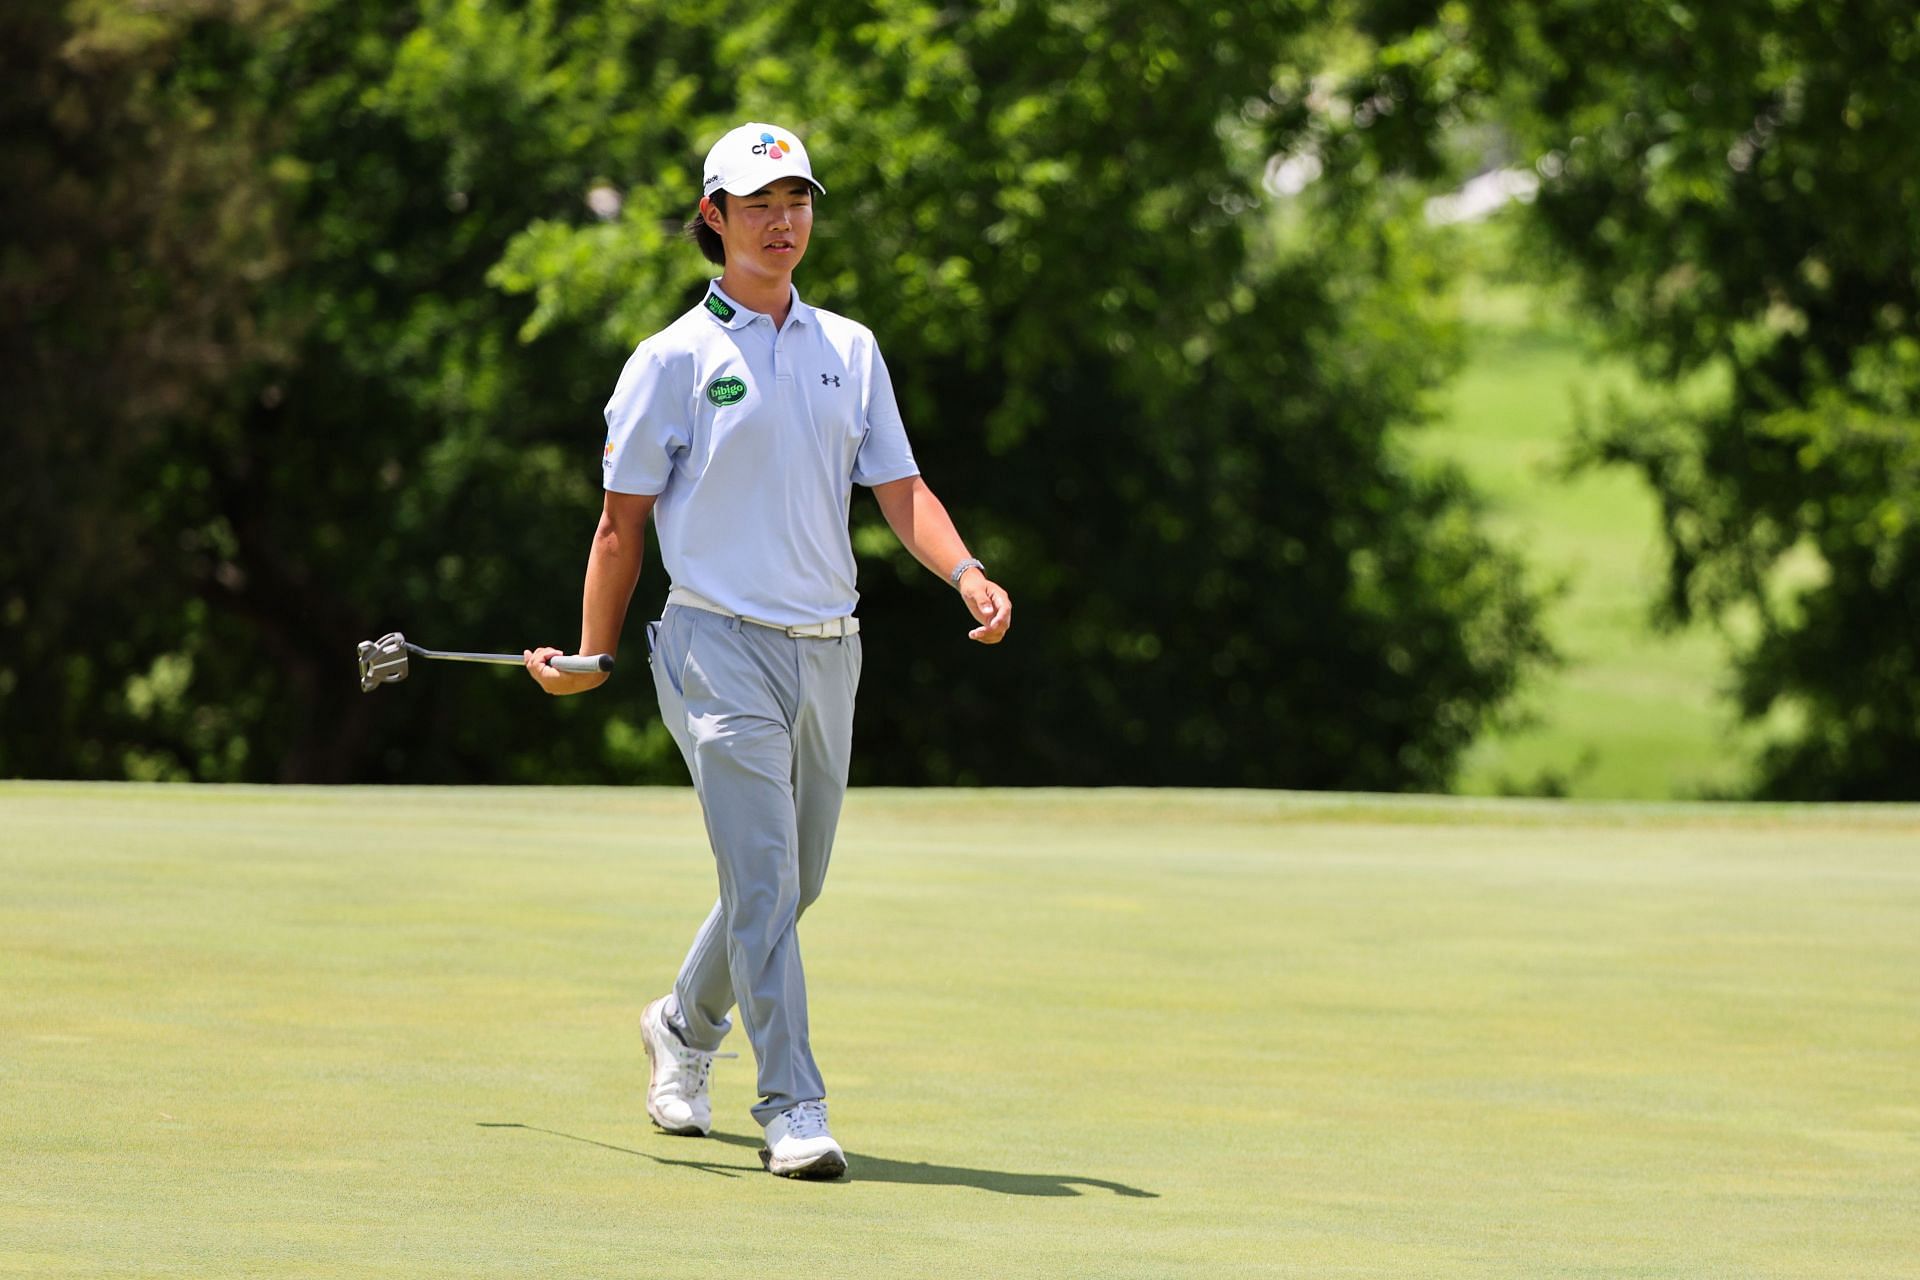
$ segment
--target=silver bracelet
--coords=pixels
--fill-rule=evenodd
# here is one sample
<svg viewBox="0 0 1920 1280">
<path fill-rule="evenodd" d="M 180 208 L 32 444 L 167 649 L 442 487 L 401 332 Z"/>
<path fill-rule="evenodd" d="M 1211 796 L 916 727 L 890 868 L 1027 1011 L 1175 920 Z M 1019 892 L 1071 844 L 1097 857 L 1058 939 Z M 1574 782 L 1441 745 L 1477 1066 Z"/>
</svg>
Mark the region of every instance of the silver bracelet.
<svg viewBox="0 0 1920 1280">
<path fill-rule="evenodd" d="M 969 558 L 961 561 L 951 572 L 949 576 L 949 584 L 957 590 L 961 580 L 969 569 L 979 568 L 984 574 L 984 565 L 979 559 Z"/>
</svg>

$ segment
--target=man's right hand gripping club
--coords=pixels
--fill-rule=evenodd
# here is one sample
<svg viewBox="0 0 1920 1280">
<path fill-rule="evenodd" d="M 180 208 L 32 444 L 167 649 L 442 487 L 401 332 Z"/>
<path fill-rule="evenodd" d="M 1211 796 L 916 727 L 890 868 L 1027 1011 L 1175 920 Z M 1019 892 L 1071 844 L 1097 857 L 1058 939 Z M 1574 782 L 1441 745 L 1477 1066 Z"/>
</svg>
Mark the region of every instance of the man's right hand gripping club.
<svg viewBox="0 0 1920 1280">
<path fill-rule="evenodd" d="M 532 650 L 523 650 L 523 662 L 530 674 L 546 693 L 558 696 L 579 693 L 596 688 L 611 677 L 603 672 L 570 673 L 557 670 L 547 664 L 550 658 L 564 656 L 564 651 L 548 646 Z"/>
</svg>

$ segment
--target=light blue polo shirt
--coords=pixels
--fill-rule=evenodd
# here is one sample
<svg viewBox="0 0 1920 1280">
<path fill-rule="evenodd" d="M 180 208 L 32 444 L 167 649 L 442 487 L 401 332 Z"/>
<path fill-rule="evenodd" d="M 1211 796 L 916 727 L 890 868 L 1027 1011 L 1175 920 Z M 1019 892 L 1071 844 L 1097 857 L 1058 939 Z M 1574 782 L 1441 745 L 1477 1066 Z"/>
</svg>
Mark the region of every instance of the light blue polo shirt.
<svg viewBox="0 0 1920 1280">
<path fill-rule="evenodd" d="M 852 615 L 858 600 L 848 524 L 852 485 L 874 486 L 918 474 L 884 361 L 870 330 L 850 319 L 804 304 L 795 291 L 787 323 L 777 331 L 769 316 L 745 309 L 714 284 L 703 301 L 634 350 L 605 409 L 604 488 L 613 492 L 658 496 L 654 514 L 661 556 L 672 582 L 741 615 L 790 626 Z"/>
</svg>

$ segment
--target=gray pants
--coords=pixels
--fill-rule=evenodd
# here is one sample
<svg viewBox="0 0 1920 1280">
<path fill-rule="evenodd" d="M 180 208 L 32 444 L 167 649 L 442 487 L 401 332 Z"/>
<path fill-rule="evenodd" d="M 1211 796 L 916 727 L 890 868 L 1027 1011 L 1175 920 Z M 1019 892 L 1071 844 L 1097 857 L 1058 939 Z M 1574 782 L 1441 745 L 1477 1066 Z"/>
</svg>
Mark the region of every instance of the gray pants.
<svg viewBox="0 0 1920 1280">
<path fill-rule="evenodd" d="M 810 1046 L 805 982 L 796 928 L 799 917 L 822 891 L 848 774 L 854 701 L 861 665 L 859 636 L 836 639 L 792 638 L 779 631 L 696 609 L 673 606 L 648 630 L 661 715 L 684 756 L 701 803 L 718 870 L 719 900 L 697 933 L 677 977 L 667 1016 L 689 1046 L 715 1051 L 731 1026 L 730 1011 L 737 1004 L 757 1061 L 760 1102 L 751 1110 L 762 1124 L 796 1103 L 826 1095 Z"/>
</svg>

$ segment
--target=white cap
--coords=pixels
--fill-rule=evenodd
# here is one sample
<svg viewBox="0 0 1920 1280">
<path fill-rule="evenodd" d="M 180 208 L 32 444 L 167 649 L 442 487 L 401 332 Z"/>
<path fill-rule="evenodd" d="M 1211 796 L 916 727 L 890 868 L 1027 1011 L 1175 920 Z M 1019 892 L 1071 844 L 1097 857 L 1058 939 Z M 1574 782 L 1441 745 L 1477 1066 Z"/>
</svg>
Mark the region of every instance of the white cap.
<svg viewBox="0 0 1920 1280">
<path fill-rule="evenodd" d="M 736 196 L 750 195 L 782 177 L 801 177 L 823 194 L 826 188 L 813 177 L 806 149 L 792 131 L 767 123 L 747 123 L 728 132 L 710 149 L 704 169 L 703 196 L 709 196 L 721 188 Z"/>
</svg>

